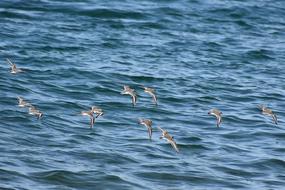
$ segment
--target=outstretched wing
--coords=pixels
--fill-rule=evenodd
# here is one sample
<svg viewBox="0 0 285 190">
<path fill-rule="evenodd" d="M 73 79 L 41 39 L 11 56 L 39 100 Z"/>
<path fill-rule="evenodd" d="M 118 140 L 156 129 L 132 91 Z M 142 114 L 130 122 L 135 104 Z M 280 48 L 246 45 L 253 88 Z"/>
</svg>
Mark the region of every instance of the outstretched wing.
<svg viewBox="0 0 285 190">
<path fill-rule="evenodd" d="M 178 151 L 179 153 L 179 150 L 175 141 L 173 140 L 169 140 L 170 143 L 177 153 Z"/>
<path fill-rule="evenodd" d="M 96 112 L 96 117 L 94 118 L 98 118 L 98 117 L 103 115 L 103 112 L 98 112 L 97 114 Z"/>
<path fill-rule="evenodd" d="M 15 65 L 9 60 L 11 59 L 6 58 L 7 63 L 12 66 Z"/>
<path fill-rule="evenodd" d="M 162 131 L 160 132 L 164 132 L 164 130 L 158 126 L 158 128 Z"/>
<path fill-rule="evenodd" d="M 95 121 L 95 119 L 93 115 L 91 116 L 90 117 L 90 128 L 93 128 Z"/>
<path fill-rule="evenodd" d="M 277 116 L 274 114 L 272 114 L 272 116 L 273 120 L 276 125 L 278 124 L 277 120 Z"/>
<path fill-rule="evenodd" d="M 126 91 L 130 90 L 130 87 L 126 85 L 124 85 L 124 90 Z"/>
<path fill-rule="evenodd" d="M 151 141 L 152 135 L 152 127 L 148 126 L 147 129 L 148 127 L 148 132 L 149 138 Z"/>
<path fill-rule="evenodd" d="M 219 127 L 222 121 L 222 117 L 220 116 L 216 116 L 217 118 L 217 127 Z"/>
<path fill-rule="evenodd" d="M 155 94 L 154 93 L 150 93 L 150 94 L 152 97 L 155 104 L 157 105 L 157 98 Z"/>
<path fill-rule="evenodd" d="M 132 98 L 133 107 L 134 106 L 135 106 L 137 101 L 137 97 L 136 94 L 131 94 Z"/>
</svg>

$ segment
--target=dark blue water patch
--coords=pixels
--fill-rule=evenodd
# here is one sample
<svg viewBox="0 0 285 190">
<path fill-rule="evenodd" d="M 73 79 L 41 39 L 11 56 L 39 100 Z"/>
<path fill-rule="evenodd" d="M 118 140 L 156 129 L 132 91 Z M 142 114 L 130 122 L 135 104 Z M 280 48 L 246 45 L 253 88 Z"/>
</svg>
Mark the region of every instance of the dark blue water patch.
<svg viewBox="0 0 285 190">
<path fill-rule="evenodd" d="M 98 18 L 109 19 L 115 18 L 118 19 L 135 19 L 137 20 L 146 18 L 146 15 L 141 12 L 137 11 L 124 10 L 114 9 L 113 10 L 109 9 L 95 9 L 93 10 L 89 10 L 79 11 L 78 14 L 81 15 Z"/>
<path fill-rule="evenodd" d="M 157 22 L 137 22 L 129 25 L 133 26 L 131 27 L 136 27 L 140 29 L 150 29 L 161 30 L 166 29 L 166 26 L 164 24 Z"/>
<path fill-rule="evenodd" d="M 0 187 L 1 189 L 6 190 L 15 190 L 15 189 L 7 187 L 1 186 Z"/>
<path fill-rule="evenodd" d="M 270 170 L 275 171 L 276 167 L 280 168 L 284 168 L 285 164 L 284 166 L 284 160 L 272 158 L 270 159 L 265 159 L 260 161 L 253 165 L 254 166 L 258 167 L 259 168 L 263 168 L 267 170 Z"/>
<path fill-rule="evenodd" d="M 229 167 L 221 167 L 217 166 L 219 167 L 213 167 L 216 169 L 222 172 L 226 173 L 230 175 L 241 177 L 246 179 L 249 178 L 257 177 L 261 177 L 265 174 L 261 173 L 254 173 L 247 171 L 245 170 L 247 169 L 237 169 Z"/>
<path fill-rule="evenodd" d="M 131 182 L 128 182 L 117 176 L 116 175 L 108 174 L 104 172 L 95 171 L 77 172 L 73 172 L 61 170 L 53 170 L 51 171 L 44 172 L 38 173 L 32 173 L 32 174 L 36 180 L 42 181 L 48 184 L 50 183 L 53 184 L 62 185 L 74 188 L 77 188 L 82 187 L 87 189 L 91 189 L 95 186 L 101 188 L 99 187 L 103 185 L 100 182 L 104 181 L 104 187 L 112 188 L 113 187 L 130 188 L 130 184 L 132 184 Z M 95 174 L 100 177 L 95 180 L 91 176 Z"/>
<path fill-rule="evenodd" d="M 272 52 L 267 50 L 262 49 L 260 50 L 254 50 L 247 52 L 245 56 L 246 56 L 246 58 L 257 60 L 263 60 L 274 59 L 273 55 L 275 54 L 272 55 Z"/>
</svg>

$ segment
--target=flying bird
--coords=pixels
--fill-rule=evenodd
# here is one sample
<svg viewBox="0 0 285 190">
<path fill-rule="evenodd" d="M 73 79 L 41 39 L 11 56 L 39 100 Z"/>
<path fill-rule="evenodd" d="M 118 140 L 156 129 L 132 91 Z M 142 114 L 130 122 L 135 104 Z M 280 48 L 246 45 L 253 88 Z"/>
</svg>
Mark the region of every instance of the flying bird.
<svg viewBox="0 0 285 190">
<path fill-rule="evenodd" d="M 152 97 L 155 104 L 156 106 L 157 104 L 157 98 L 155 93 L 155 89 L 147 87 L 142 86 L 143 89 L 144 87 L 144 92 L 145 92 L 151 95 L 151 97 Z"/>
<path fill-rule="evenodd" d="M 17 98 L 18 100 L 18 106 L 21 107 L 27 107 L 31 106 L 31 104 L 27 102 L 21 97 L 18 96 Z"/>
<path fill-rule="evenodd" d="M 179 150 L 175 141 L 174 142 L 174 137 L 170 135 L 169 134 L 167 131 L 162 129 L 163 128 L 157 127 L 161 130 L 162 134 L 162 137 L 161 135 L 160 139 L 164 139 L 168 140 L 166 141 L 170 143 L 177 153 L 179 152 Z"/>
<path fill-rule="evenodd" d="M 212 109 L 207 113 L 210 115 L 212 115 L 216 117 L 217 119 L 217 127 L 219 127 L 222 121 L 222 112 L 217 109 Z"/>
<path fill-rule="evenodd" d="M 145 126 L 146 127 L 148 131 L 149 138 L 151 141 L 152 133 L 152 121 L 148 119 L 139 119 L 139 122 L 138 123 Z"/>
<path fill-rule="evenodd" d="M 94 113 L 92 109 L 89 111 L 81 111 L 81 115 L 85 116 L 89 116 L 90 118 L 90 128 L 93 128 L 95 122 Z"/>
<path fill-rule="evenodd" d="M 43 113 L 41 112 L 33 106 L 31 105 L 29 108 L 29 114 L 34 115 L 39 119 L 43 116 Z"/>
<path fill-rule="evenodd" d="M 18 72 L 23 72 L 23 70 L 18 68 L 17 68 L 16 64 L 12 63 L 8 58 L 6 60 L 9 65 L 10 65 L 11 71 L 9 71 L 13 74 L 20 73 Z"/>
<path fill-rule="evenodd" d="M 94 106 L 92 106 L 92 109 L 91 109 L 94 114 L 96 114 L 96 117 L 94 118 L 98 118 L 99 116 L 103 116 L 104 114 L 103 110 L 101 108 Z"/>
<path fill-rule="evenodd" d="M 132 98 L 132 102 L 133 106 L 135 106 L 137 101 L 137 96 L 135 90 L 131 88 L 130 87 L 125 85 L 124 88 L 124 90 L 120 93 L 126 95 L 130 95 Z"/>
<path fill-rule="evenodd" d="M 263 115 L 267 115 L 272 117 L 273 121 L 276 125 L 278 124 L 277 120 L 277 116 L 276 115 L 272 110 L 268 108 L 263 105 L 258 105 L 258 106 L 261 110 Z"/>
</svg>

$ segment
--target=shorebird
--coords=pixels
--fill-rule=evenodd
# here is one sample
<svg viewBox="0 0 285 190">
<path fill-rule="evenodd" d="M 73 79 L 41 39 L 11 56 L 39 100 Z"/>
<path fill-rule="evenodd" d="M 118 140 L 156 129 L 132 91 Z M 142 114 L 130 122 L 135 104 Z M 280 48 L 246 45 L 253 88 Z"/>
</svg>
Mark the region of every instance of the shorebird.
<svg viewBox="0 0 285 190">
<path fill-rule="evenodd" d="M 13 74 L 15 74 L 24 71 L 22 69 L 18 69 L 16 65 L 17 64 L 12 63 L 7 57 L 6 60 L 9 65 L 10 65 L 11 69 L 10 73 L 11 72 Z"/>
<path fill-rule="evenodd" d="M 149 139 L 151 140 L 152 134 L 152 121 L 148 119 L 139 119 L 139 122 L 138 123 L 145 126 L 148 130 Z"/>
<path fill-rule="evenodd" d="M 27 107 L 31 106 L 31 104 L 27 102 L 21 97 L 18 96 L 17 99 L 18 97 L 18 106 L 21 107 Z"/>
<path fill-rule="evenodd" d="M 168 143 L 169 142 L 178 154 L 179 150 L 175 141 L 174 142 L 174 137 L 169 135 L 169 133 L 165 130 L 161 129 L 163 128 L 157 127 L 161 130 L 162 134 L 163 135 L 159 138 L 161 139 L 166 139 Z"/>
<path fill-rule="evenodd" d="M 151 95 L 155 104 L 157 105 L 157 98 L 155 94 L 155 89 L 147 87 L 142 86 L 143 89 L 144 87 L 144 92 L 145 92 Z"/>
<path fill-rule="evenodd" d="M 104 114 L 104 113 L 102 109 L 95 106 L 92 106 L 92 109 L 91 109 L 94 114 L 95 112 L 96 116 L 95 118 L 99 118 L 97 117 L 105 115 Z"/>
<path fill-rule="evenodd" d="M 124 90 L 120 93 L 122 94 L 126 94 L 131 96 L 132 97 L 132 101 L 134 107 L 135 106 L 137 101 L 137 96 L 135 90 L 130 88 L 130 87 L 125 85 L 124 88 Z"/>
<path fill-rule="evenodd" d="M 278 124 L 277 120 L 277 116 L 274 114 L 272 110 L 268 108 L 263 105 L 258 105 L 258 106 L 261 110 L 263 115 L 267 115 L 272 117 L 273 120 L 276 125 Z"/>
<path fill-rule="evenodd" d="M 31 105 L 29 108 L 29 114 L 37 116 L 38 120 L 39 119 L 43 116 L 43 113 L 41 112 L 33 106 Z"/>
<path fill-rule="evenodd" d="M 90 128 L 93 128 L 95 121 L 94 114 L 93 116 L 94 113 L 92 108 L 90 111 L 81 111 L 81 115 L 85 116 L 89 116 L 90 118 Z"/>
<path fill-rule="evenodd" d="M 207 113 L 210 115 L 212 115 L 216 117 L 217 119 L 217 127 L 219 127 L 221 122 L 222 122 L 222 112 L 217 109 L 212 109 Z"/>
</svg>

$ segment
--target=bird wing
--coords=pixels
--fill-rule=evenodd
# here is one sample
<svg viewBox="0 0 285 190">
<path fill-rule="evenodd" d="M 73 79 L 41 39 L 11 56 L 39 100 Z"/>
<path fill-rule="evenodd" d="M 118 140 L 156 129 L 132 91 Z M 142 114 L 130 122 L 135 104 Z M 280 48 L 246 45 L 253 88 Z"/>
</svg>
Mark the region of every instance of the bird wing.
<svg viewBox="0 0 285 190">
<path fill-rule="evenodd" d="M 135 105 L 137 100 L 137 96 L 136 95 L 132 93 L 131 95 L 132 97 L 132 102 L 135 107 Z"/>
<path fill-rule="evenodd" d="M 14 65 L 7 57 L 6 59 L 7 63 L 12 66 Z"/>
<path fill-rule="evenodd" d="M 122 92 L 121 90 L 121 94 L 128 94 L 129 90 L 130 92 L 130 88 L 131 87 L 127 86 L 122 87 L 124 88 Z"/>
<path fill-rule="evenodd" d="M 151 140 L 152 134 L 152 127 L 148 126 L 147 128 L 148 128 L 149 139 Z"/>
<path fill-rule="evenodd" d="M 22 103 L 23 99 L 20 97 L 16 97 L 18 98 L 18 102 L 19 104 Z"/>
<path fill-rule="evenodd" d="M 97 112 L 96 115 L 95 119 L 96 118 L 98 118 L 98 117 L 103 115 L 103 112 Z"/>
<path fill-rule="evenodd" d="M 152 97 L 155 104 L 157 104 L 157 98 L 155 94 L 151 92 L 150 93 L 150 94 Z"/>
<path fill-rule="evenodd" d="M 175 150 L 177 152 L 179 152 L 179 150 L 175 141 L 174 140 L 170 140 L 168 139 L 169 142 Z"/>
<path fill-rule="evenodd" d="M 132 89 L 130 87 L 125 85 L 124 88 L 125 91 L 128 91 Z"/>
<path fill-rule="evenodd" d="M 278 124 L 277 120 L 277 116 L 274 114 L 272 114 L 273 121 L 274 121 L 276 125 Z"/>
<path fill-rule="evenodd" d="M 164 132 L 164 130 L 158 126 L 158 128 L 162 131 L 160 132 Z"/>
<path fill-rule="evenodd" d="M 217 120 L 217 127 L 219 127 L 221 122 L 222 122 L 222 117 L 217 115 L 216 114 Z"/>
<path fill-rule="evenodd" d="M 43 116 L 42 112 L 38 111 L 37 114 L 37 118 L 39 119 Z"/>
<path fill-rule="evenodd" d="M 95 119 L 93 115 L 91 116 L 90 117 L 90 128 L 93 128 L 95 121 Z"/>
</svg>

